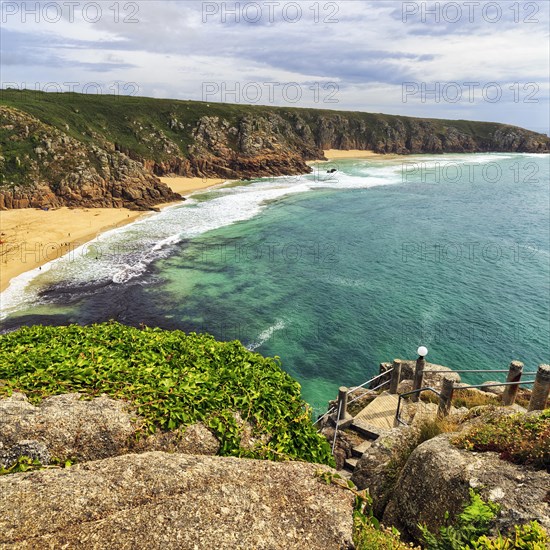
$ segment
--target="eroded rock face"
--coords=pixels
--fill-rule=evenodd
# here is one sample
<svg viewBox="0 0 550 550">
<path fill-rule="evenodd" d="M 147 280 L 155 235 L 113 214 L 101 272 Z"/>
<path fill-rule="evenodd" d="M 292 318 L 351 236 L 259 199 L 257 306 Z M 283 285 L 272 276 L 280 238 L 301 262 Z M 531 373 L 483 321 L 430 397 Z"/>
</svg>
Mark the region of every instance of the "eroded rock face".
<svg viewBox="0 0 550 550">
<path fill-rule="evenodd" d="M 22 111 L 0 105 L 0 130 L 8 141 L 17 142 L 22 150 L 21 155 L 12 160 L 24 176 L 22 181 L 11 182 L 9 176 L 0 180 L 0 209 L 32 208 L 47 208 L 64 206 L 95 207 L 124 207 L 136 210 L 147 210 L 162 203 L 181 200 L 181 196 L 173 192 L 139 162 L 119 151 L 112 144 L 106 143 L 99 136 L 94 143 L 82 142 Z"/>
<path fill-rule="evenodd" d="M 152 548 L 178 549 L 185 548 L 248 549 L 252 548 L 332 550 L 352 548 L 352 515 L 354 499 L 350 492 L 321 481 L 314 475 L 320 466 L 303 463 L 279 463 L 231 458 L 196 456 L 155 452 L 136 455 L 127 455 L 79 465 L 63 470 L 45 470 L 0 477 L 0 547 L 7 549 L 69 548 L 73 549 Z"/>
<path fill-rule="evenodd" d="M 537 471 L 501 460 L 496 453 L 475 453 L 458 449 L 450 444 L 448 435 L 442 435 L 423 443 L 413 451 L 402 471 L 383 516 L 384 523 L 395 525 L 405 535 L 416 540 L 420 538 L 418 523 L 426 523 L 432 532 L 444 523 L 446 510 L 452 517 L 461 512 L 463 506 L 469 499 L 469 487 L 479 489 L 483 498 L 493 500 L 501 505 L 501 512 L 497 521 L 497 529 L 504 534 L 513 532 L 513 524 L 524 524 L 536 519 L 547 531 L 550 527 L 550 505 L 548 501 L 548 491 L 550 487 L 550 475 L 543 471 Z"/>
<path fill-rule="evenodd" d="M 312 171 L 305 161 L 324 159 L 323 149 L 356 149 L 398 154 L 488 152 L 550 152 L 550 141 L 547 136 L 511 126 L 489 124 L 483 131 L 450 121 L 444 125 L 433 121 L 362 113 L 335 113 L 324 111 L 273 109 L 251 110 L 235 115 L 224 106 L 217 107 L 211 116 L 189 116 L 194 106 L 187 106 L 183 117 L 180 104 L 173 102 L 172 111 L 147 119 L 127 110 L 123 123 L 112 127 L 106 122 L 102 130 L 89 128 L 84 116 L 78 132 L 66 124 L 54 127 L 21 110 L 0 105 L 0 132 L 6 147 L 0 158 L 0 175 L 6 175 L 0 182 L 0 208 L 54 207 L 63 206 L 148 208 L 180 198 L 155 177 L 170 174 L 183 176 L 218 177 L 233 179 L 305 174 Z"/>
<path fill-rule="evenodd" d="M 391 477 L 396 474 L 389 466 L 390 461 L 396 456 L 397 449 L 406 445 L 406 441 L 411 432 L 411 428 L 395 428 L 379 436 L 362 456 L 356 466 L 351 479 L 360 490 L 367 489 L 373 498 L 373 510 L 376 517 L 381 517 L 391 494 L 391 489 L 396 480 Z"/>
</svg>

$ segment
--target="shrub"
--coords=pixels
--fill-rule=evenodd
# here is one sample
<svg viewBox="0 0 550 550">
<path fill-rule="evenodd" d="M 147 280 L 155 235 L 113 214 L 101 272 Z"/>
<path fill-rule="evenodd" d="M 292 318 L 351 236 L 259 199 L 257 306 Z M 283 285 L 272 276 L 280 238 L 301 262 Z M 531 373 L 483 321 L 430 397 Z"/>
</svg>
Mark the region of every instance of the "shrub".
<svg viewBox="0 0 550 550">
<path fill-rule="evenodd" d="M 128 401 L 144 420 L 144 431 L 151 433 L 157 429 L 171 430 L 203 420 L 221 442 L 220 454 L 279 460 L 295 459 L 334 465 L 328 442 L 317 433 L 311 422 L 310 409 L 300 397 L 300 385 L 281 369 L 278 358 L 267 358 L 247 350 L 238 341 L 222 343 L 207 335 L 147 328 L 138 329 L 115 323 L 107 323 L 84 327 L 27 327 L 0 337 L 0 396 L 16 391 L 24 392 L 34 404 L 49 395 L 79 392 L 90 398 L 104 393 L 114 398 Z M 240 445 L 241 429 L 235 418 L 236 411 L 253 427 L 256 444 L 253 449 L 243 449 Z"/>
<path fill-rule="evenodd" d="M 477 452 L 492 451 L 499 453 L 501 458 L 517 464 L 527 464 L 539 469 L 545 469 L 550 472 L 550 408 L 539 415 L 528 415 L 520 413 L 505 416 L 501 414 L 488 414 L 484 416 L 484 422 L 473 426 L 465 433 L 453 439 L 452 443 L 458 447 Z"/>
</svg>

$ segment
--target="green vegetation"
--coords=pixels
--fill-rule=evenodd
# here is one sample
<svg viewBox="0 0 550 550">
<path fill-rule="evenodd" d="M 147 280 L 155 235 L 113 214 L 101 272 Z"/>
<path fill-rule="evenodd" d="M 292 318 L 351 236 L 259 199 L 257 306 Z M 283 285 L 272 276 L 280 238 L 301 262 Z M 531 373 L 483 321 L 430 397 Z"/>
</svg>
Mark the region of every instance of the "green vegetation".
<svg viewBox="0 0 550 550">
<path fill-rule="evenodd" d="M 412 545 L 408 545 L 401 541 L 399 533 L 395 528 L 390 528 L 383 526 L 377 527 L 365 516 L 356 512 L 354 515 L 354 542 L 357 550 L 411 550 Z"/>
<path fill-rule="evenodd" d="M 0 396 L 17 391 L 25 393 L 33 404 L 50 395 L 81 391 L 88 398 L 102 394 L 128 401 L 144 419 L 143 431 L 150 434 L 157 429 L 173 430 L 202 420 L 221 441 L 220 454 L 225 455 L 282 460 L 295 459 L 334 465 L 328 442 L 317 433 L 311 422 L 309 408 L 301 398 L 299 384 L 283 371 L 277 358 L 266 358 L 245 349 L 239 341 L 220 343 L 210 336 L 148 328 L 138 329 L 113 323 L 82 327 L 78 326 L 56 327 L 27 327 L 0 337 Z M 241 448 L 242 429 L 235 417 L 236 412 L 251 425 L 255 442 L 252 448 Z"/>
<path fill-rule="evenodd" d="M 462 513 L 458 516 L 453 524 L 448 524 L 441 527 L 437 535 L 430 532 L 426 525 L 420 525 L 424 541 L 424 547 L 428 550 L 508 550 L 516 549 L 533 550 L 545 550 L 548 539 L 547 535 L 536 521 L 524 526 L 515 526 L 515 536 L 513 540 L 500 535 L 492 540 L 487 535 L 499 511 L 499 505 L 484 501 L 474 490 L 470 489 L 470 502 L 466 504 Z"/>
<path fill-rule="evenodd" d="M 484 415 L 484 422 L 474 425 L 465 433 L 453 439 L 452 443 L 461 448 L 479 452 L 492 451 L 499 453 L 501 458 L 517 464 L 527 464 L 539 469 L 545 469 L 550 472 L 550 408 L 538 415 L 529 415 L 521 414 L 503 415 L 496 412 Z"/>
<path fill-rule="evenodd" d="M 457 388 L 454 392 L 452 400 L 452 405 L 457 408 L 465 407 L 469 409 L 480 406 L 493 405 L 498 405 L 500 402 L 500 398 L 494 394 L 475 391 L 468 389 L 463 389 Z M 439 403 L 439 396 L 427 391 L 420 394 L 420 398 L 422 401 L 437 404 Z"/>
<path fill-rule="evenodd" d="M 18 457 L 17 461 L 13 463 L 13 464 L 6 468 L 0 466 L 0 475 L 4 475 L 35 470 L 44 468 L 42 464 L 39 460 L 28 457 L 29 456 L 22 456 Z"/>
</svg>

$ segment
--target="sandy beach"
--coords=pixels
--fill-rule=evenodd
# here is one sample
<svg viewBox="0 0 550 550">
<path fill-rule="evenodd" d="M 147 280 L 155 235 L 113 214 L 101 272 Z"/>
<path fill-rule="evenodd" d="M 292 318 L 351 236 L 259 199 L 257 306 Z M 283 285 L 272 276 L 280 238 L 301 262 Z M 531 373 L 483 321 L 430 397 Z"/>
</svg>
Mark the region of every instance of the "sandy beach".
<svg viewBox="0 0 550 550">
<path fill-rule="evenodd" d="M 195 191 L 209 188 L 223 183 L 228 180 L 213 178 L 206 178 L 170 177 L 161 177 L 160 180 L 171 188 L 174 192 L 178 193 L 184 197 Z"/>
<path fill-rule="evenodd" d="M 0 293 L 7 288 L 12 278 L 43 265 L 58 258 L 93 239 L 103 232 L 128 224 L 149 213 L 124 209 L 96 208 L 59 208 L 46 211 L 37 209 L 26 209 L 0 211 Z M 173 191 L 185 196 L 193 192 L 223 183 L 222 179 L 183 178 L 161 178 Z M 169 205 L 163 204 L 161 208 Z"/>
<path fill-rule="evenodd" d="M 358 150 L 336 150 L 333 149 L 329 150 L 325 150 L 324 153 L 326 157 L 329 161 L 343 159 L 352 159 L 375 158 L 388 158 L 390 155 L 383 155 L 372 151 Z"/>
<path fill-rule="evenodd" d="M 47 211 L 35 209 L 8 210 L 0 212 L 0 292 L 7 288 L 11 279 L 25 272 L 36 268 L 61 256 L 96 237 L 101 232 L 127 224 L 138 218 L 144 213 L 120 209 L 61 208 Z"/>
</svg>

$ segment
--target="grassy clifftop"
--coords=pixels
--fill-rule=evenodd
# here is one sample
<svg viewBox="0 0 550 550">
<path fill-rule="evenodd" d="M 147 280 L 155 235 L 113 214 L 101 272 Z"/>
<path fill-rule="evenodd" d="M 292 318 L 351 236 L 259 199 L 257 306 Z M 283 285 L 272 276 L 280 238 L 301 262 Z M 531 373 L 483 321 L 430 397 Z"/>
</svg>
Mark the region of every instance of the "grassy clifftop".
<svg viewBox="0 0 550 550">
<path fill-rule="evenodd" d="M 169 174 L 232 178 L 301 174 L 309 170 L 306 161 L 323 158 L 324 149 L 357 149 L 396 154 L 462 152 L 549 152 L 550 142 L 547 136 L 519 128 L 496 123 L 415 118 L 362 112 L 329 111 L 316 109 L 235 105 L 134 97 L 5 90 L 0 93 L 0 194 L 0 208 L 52 205 L 119 206 L 141 201 L 144 208 L 156 199 L 173 200 L 154 176 Z M 85 193 L 81 192 L 83 186 L 89 187 Z M 147 189 L 155 189 L 150 197 Z"/>
</svg>

